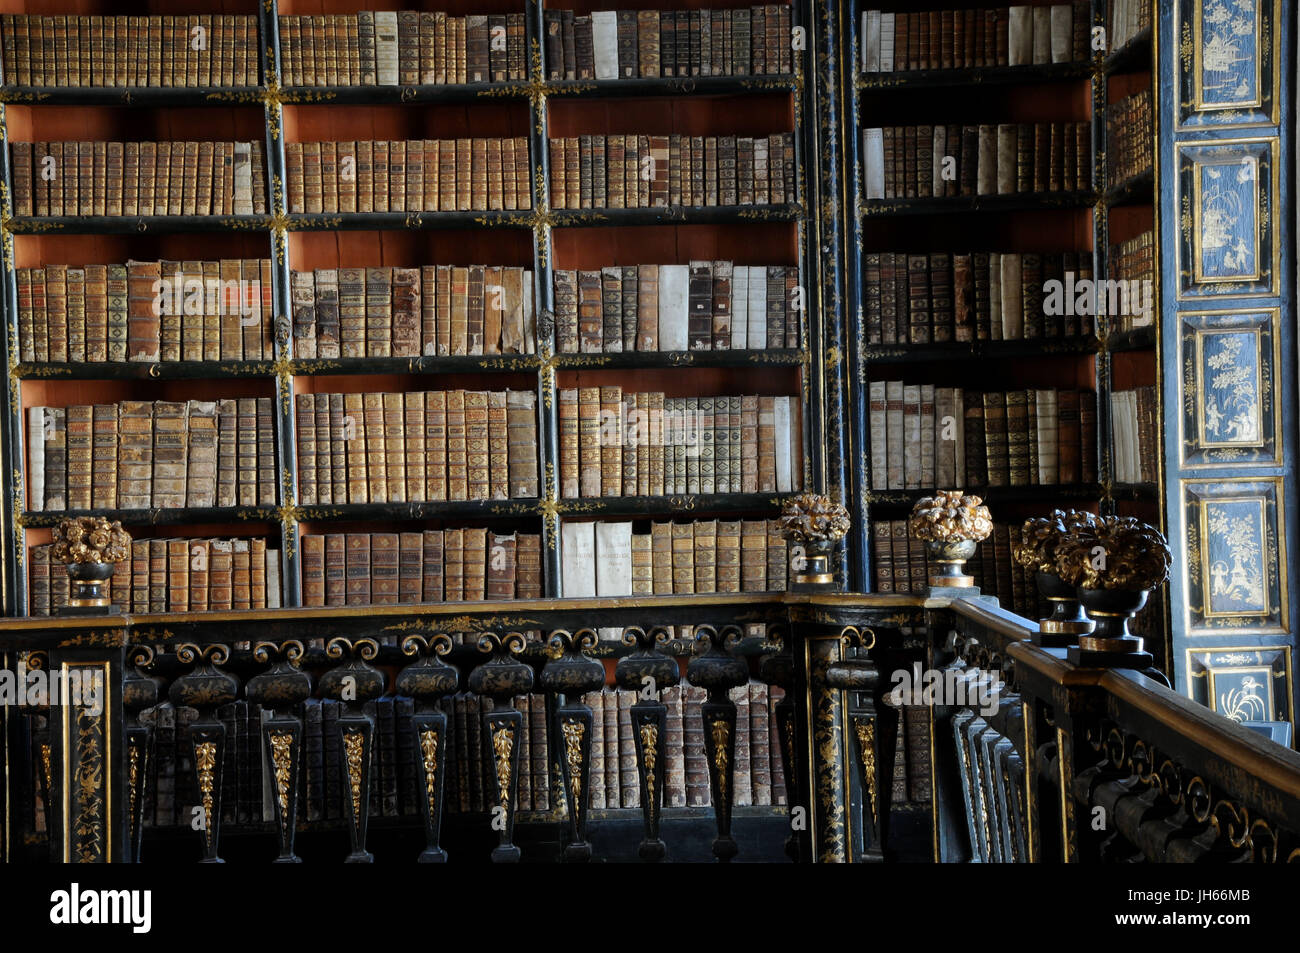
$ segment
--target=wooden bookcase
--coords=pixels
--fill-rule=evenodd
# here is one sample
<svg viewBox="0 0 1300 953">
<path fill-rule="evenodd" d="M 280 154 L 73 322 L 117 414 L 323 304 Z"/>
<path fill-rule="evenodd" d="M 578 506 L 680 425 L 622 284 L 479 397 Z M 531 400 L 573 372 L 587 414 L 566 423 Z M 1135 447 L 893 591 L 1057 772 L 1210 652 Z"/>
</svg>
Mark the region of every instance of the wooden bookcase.
<svg viewBox="0 0 1300 953">
<path fill-rule="evenodd" d="M 790 75 L 547 81 L 542 4 L 531 0 L 501 0 L 490 12 L 525 12 L 528 80 L 466 85 L 286 88 L 281 82 L 280 14 L 357 12 L 358 4 L 327 0 L 213 1 L 101 6 L 78 0 L 49 5 L 4 0 L 3 13 L 256 13 L 259 27 L 260 86 L 238 88 L 3 88 L 3 182 L 12 196 L 8 142 L 71 139 L 261 139 L 265 148 L 268 215 L 14 218 L 6 202 L 4 292 L 9 382 L 4 401 L 3 467 L 8 474 L 3 503 L 5 613 L 22 616 L 28 606 L 27 547 L 47 540 L 49 528 L 71 512 L 26 512 L 25 407 L 134 399 L 175 399 L 253 396 L 274 398 L 276 454 L 281 475 L 275 507 L 109 512 L 135 534 L 264 534 L 279 541 L 283 606 L 300 605 L 302 534 L 471 525 L 542 533 L 544 595 L 563 595 L 559 528 L 563 519 L 776 516 L 782 495 L 734 494 L 563 500 L 558 495 L 557 388 L 607 384 L 679 395 L 746 393 L 801 395 L 804 412 L 804 488 L 827 489 L 822 377 L 811 355 L 821 353 L 825 319 L 821 232 L 806 215 L 818 207 L 804 158 L 816 148 L 815 89 L 808 52 L 795 52 Z M 538 398 L 539 498 L 526 500 L 302 506 L 297 503 L 294 396 L 331 391 L 404 391 L 457 388 L 534 389 Z M 36 365 L 18 359 L 16 267 L 46 263 L 269 256 L 273 265 L 274 358 L 260 361 Z M 539 333 L 535 354 L 300 361 L 291 350 L 290 269 L 474 263 L 530 267 Z M 554 269 L 634 264 L 686 264 L 691 258 L 732 259 L 744 264 L 797 266 L 806 296 L 799 347 L 768 350 L 600 354 L 556 354 L 551 281 Z M 725 134 L 795 133 L 798 202 L 788 205 L 551 211 L 548 139 L 588 132 Z M 524 135 L 528 137 L 534 195 L 528 212 L 289 213 L 285 143 L 323 139 Z M 455 15 L 483 12 L 483 5 L 460 0 L 381 3 L 385 9 L 439 9 Z M 643 9 L 694 9 L 703 5 L 687 0 L 637 4 Z M 790 6 L 793 27 L 807 24 L 810 4 L 798 0 Z M 563 7 L 581 14 L 609 5 L 577 0 Z"/>
<path fill-rule="evenodd" d="M 1091 257 L 1094 279 L 1107 279 L 1107 246 L 1156 227 L 1152 171 L 1106 189 L 1106 105 L 1153 84 L 1151 29 L 1143 30 L 1118 49 L 1092 49 L 1089 60 L 1034 65 L 864 72 L 862 62 L 862 11 L 898 12 L 986 9 L 1000 4 L 931 1 L 920 5 L 862 0 L 843 6 L 838 69 L 845 108 L 843 229 L 849 358 L 848 399 L 853 411 L 852 455 L 863 462 L 852 469 L 851 589 L 864 592 L 873 589 L 872 528 L 876 520 L 905 519 L 915 498 L 933 490 L 872 490 L 867 382 L 902 377 L 909 382 L 996 390 L 1008 387 L 1069 388 L 1096 391 L 1097 482 L 1062 485 L 970 487 L 990 504 L 995 521 L 1013 524 L 1059 505 L 1132 515 L 1163 527 L 1159 484 L 1117 484 L 1112 478 L 1115 451 L 1109 399 L 1112 391 L 1157 384 L 1159 281 L 1155 282 L 1154 324 L 1128 333 L 1111 332 L 1107 316 L 1097 316 L 1096 334 L 1067 338 L 882 345 L 867 343 L 865 254 L 881 251 L 1081 252 Z M 1082 121 L 1090 125 L 1091 188 L 1085 191 L 866 200 L 862 134 L 867 127 L 935 123 L 1053 122 Z M 1169 665 L 1167 629 L 1161 612 L 1144 631 L 1161 667 Z M 1089 28 L 1109 28 L 1106 0 L 1091 0 Z"/>
</svg>

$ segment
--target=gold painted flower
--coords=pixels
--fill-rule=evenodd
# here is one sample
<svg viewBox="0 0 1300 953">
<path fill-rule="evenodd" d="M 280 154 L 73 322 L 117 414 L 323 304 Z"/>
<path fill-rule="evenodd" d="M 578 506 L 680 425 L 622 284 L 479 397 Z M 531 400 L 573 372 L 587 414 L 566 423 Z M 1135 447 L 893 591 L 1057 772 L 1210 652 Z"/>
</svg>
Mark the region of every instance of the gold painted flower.
<svg viewBox="0 0 1300 953">
<path fill-rule="evenodd" d="M 1065 539 L 1076 526 L 1090 526 L 1095 524 L 1097 515 L 1087 511 L 1054 509 L 1047 517 L 1032 518 L 1025 521 L 1019 536 L 1012 539 L 1012 556 L 1019 565 L 1041 572 L 1056 574 L 1055 561 L 1056 550 L 1061 541 Z"/>
<path fill-rule="evenodd" d="M 63 563 L 77 562 L 116 563 L 126 558 L 129 553 L 131 538 L 118 521 L 108 521 L 105 517 L 88 516 L 65 519 L 54 528 L 52 535 L 53 544 L 52 557 Z"/>
<path fill-rule="evenodd" d="M 811 493 L 803 493 L 789 499 L 785 504 L 778 522 L 780 533 L 786 540 L 807 543 L 817 541 L 835 541 L 845 536 L 851 526 L 847 511 L 844 507 L 827 497 Z"/>
<path fill-rule="evenodd" d="M 1132 517 L 1102 516 L 1090 524 L 1078 524 L 1056 548 L 1055 572 L 1066 584 L 1082 588 L 1135 591 L 1155 588 L 1168 578 L 1171 565 L 1171 555 L 1166 539 L 1158 530 Z"/>
<path fill-rule="evenodd" d="M 993 527 L 989 511 L 979 496 L 966 495 L 960 490 L 944 490 L 931 497 L 922 497 L 914 506 L 909 522 L 909 528 L 913 536 L 919 539 L 938 542 L 982 541 L 990 535 Z"/>
</svg>

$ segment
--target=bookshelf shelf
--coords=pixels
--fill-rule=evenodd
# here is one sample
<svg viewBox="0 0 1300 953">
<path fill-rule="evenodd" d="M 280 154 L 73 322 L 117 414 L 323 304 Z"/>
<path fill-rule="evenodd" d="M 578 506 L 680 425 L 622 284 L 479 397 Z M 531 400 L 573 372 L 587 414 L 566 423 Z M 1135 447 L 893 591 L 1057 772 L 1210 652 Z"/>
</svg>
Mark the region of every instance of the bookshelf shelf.
<svg viewBox="0 0 1300 953">
<path fill-rule="evenodd" d="M 802 220 L 806 215 L 802 206 L 793 204 L 773 204 L 750 206 L 657 207 L 645 208 L 557 209 L 551 212 L 557 226 L 583 226 L 598 225 L 621 226 L 652 225 L 696 225 L 741 224 L 766 221 L 793 222 Z"/>
<path fill-rule="evenodd" d="M 275 366 L 269 361 L 230 362 L 110 362 L 24 363 L 16 366 L 11 373 L 23 380 L 195 380 L 261 378 L 275 376 Z"/>
<path fill-rule="evenodd" d="M 1133 36 L 1122 48 L 1106 56 L 1100 63 L 1101 72 L 1106 75 L 1141 69 L 1150 69 L 1152 46 L 1152 27 L 1146 27 Z"/>
<path fill-rule="evenodd" d="M 937 198 L 895 199 L 859 199 L 862 218 L 879 218 L 899 216 L 984 212 L 1011 212 L 1041 210 L 1084 209 L 1096 204 L 1097 195 L 1091 191 L 1075 192 L 961 196 Z"/>
<path fill-rule="evenodd" d="M 771 512 L 779 509 L 793 493 L 709 494 L 691 494 L 655 496 L 589 497 L 574 499 L 561 499 L 558 504 L 563 516 L 581 517 L 587 514 L 597 514 L 605 516 L 635 516 L 759 512 Z"/>
<path fill-rule="evenodd" d="M 61 106 L 120 106 L 217 107 L 260 102 L 265 93 L 265 87 L 194 87 L 172 88 L 144 87 L 60 87 L 8 85 L 0 88 L 0 103 L 20 105 Z"/>
<path fill-rule="evenodd" d="M 798 90 L 800 80 L 798 76 L 773 74 L 754 76 L 708 76 L 616 79 L 612 80 L 548 80 L 541 87 L 548 95 L 569 98 L 631 98 L 668 96 L 698 98 L 753 95 Z M 527 81 L 399 86 L 288 86 L 281 91 L 284 104 L 299 106 L 368 105 L 403 103 L 421 104 L 466 103 L 498 99 L 527 99 L 537 91 L 537 86 Z"/>
<path fill-rule="evenodd" d="M 1093 335 L 1074 338 L 1043 338 L 1007 341 L 978 340 L 973 342 L 893 345 L 867 345 L 863 350 L 863 357 L 874 364 L 886 365 L 960 361 L 1003 360 L 1055 354 L 1085 354 L 1097 351 L 1101 342 Z"/>
<path fill-rule="evenodd" d="M 286 228 L 291 231 L 388 230 L 466 229 L 485 227 L 510 228 L 531 228 L 535 219 L 527 210 L 511 211 L 495 210 L 463 211 L 429 211 L 350 213 L 290 213 L 285 218 Z"/>
<path fill-rule="evenodd" d="M 499 355 L 451 355 L 378 358 L 303 359 L 290 361 L 290 373 L 296 376 L 341 376 L 371 374 L 502 374 L 534 371 L 542 365 L 542 360 L 534 354 L 503 354 Z"/>
<path fill-rule="evenodd" d="M 25 216 L 9 218 L 7 225 L 8 230 L 18 235 L 37 235 L 54 233 L 62 235 L 121 235 L 269 231 L 274 223 L 270 215 L 199 216 L 195 215 L 169 215 L 165 216 Z"/>
<path fill-rule="evenodd" d="M 95 515 L 119 521 L 125 526 L 174 526 L 190 524 L 226 523 L 247 522 L 251 524 L 279 522 L 279 513 L 275 507 L 197 507 L 175 508 L 66 510 L 56 511 L 30 511 L 22 513 L 22 525 L 26 528 L 53 527 L 64 519 Z"/>
<path fill-rule="evenodd" d="M 539 500 L 534 499 L 511 499 L 322 505 L 300 506 L 295 513 L 299 520 L 308 522 L 329 521 L 409 520 L 432 519 L 495 519 L 533 516 L 540 513 Z"/>
<path fill-rule="evenodd" d="M 981 496 L 986 503 L 991 505 L 1013 503 L 1052 503 L 1059 500 L 1095 500 L 1101 495 L 1101 485 L 1093 483 L 983 487 L 979 486 L 964 486 L 965 492 Z M 871 494 L 870 504 L 874 508 L 910 508 L 918 498 L 934 494 L 934 490 L 929 488 L 903 490 L 876 491 Z"/>
<path fill-rule="evenodd" d="M 1136 484 L 1118 483 L 1111 486 L 1111 495 L 1114 500 L 1153 502 L 1159 500 L 1158 489 L 1156 483 L 1140 483 Z"/>
<path fill-rule="evenodd" d="M 1090 62 L 1073 62 L 1040 65 L 979 67 L 943 70 L 898 71 L 890 73 L 859 73 L 855 83 L 860 92 L 889 91 L 900 89 L 937 89 L 978 85 L 993 85 L 1065 82 L 1090 75 L 1093 68 Z"/>
<path fill-rule="evenodd" d="M 799 349 L 752 349 L 645 352 L 626 352 L 581 354 L 563 353 L 555 356 L 554 365 L 561 370 L 599 368 L 608 369 L 649 369 L 702 367 L 713 368 L 731 368 L 765 366 L 794 366 L 804 363 L 807 352 Z"/>
<path fill-rule="evenodd" d="M 1155 347 L 1157 335 L 1155 326 L 1151 325 L 1124 331 L 1116 332 L 1110 335 L 1107 342 L 1107 349 L 1112 353 L 1147 350 Z"/>
<path fill-rule="evenodd" d="M 1102 202 L 1109 207 L 1136 204 L 1148 204 L 1153 201 L 1154 191 L 1154 171 L 1149 169 L 1140 174 L 1106 189 L 1102 197 Z"/>
</svg>

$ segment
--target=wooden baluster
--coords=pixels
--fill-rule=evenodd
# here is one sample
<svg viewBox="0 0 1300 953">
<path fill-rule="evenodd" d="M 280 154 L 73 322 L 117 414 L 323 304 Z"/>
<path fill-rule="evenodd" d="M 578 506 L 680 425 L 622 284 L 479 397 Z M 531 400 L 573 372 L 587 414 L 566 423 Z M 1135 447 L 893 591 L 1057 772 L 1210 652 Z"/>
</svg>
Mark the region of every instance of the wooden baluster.
<svg viewBox="0 0 1300 953">
<path fill-rule="evenodd" d="M 513 697 L 531 692 L 534 680 L 532 668 L 513 657 L 523 650 L 527 641 L 521 632 L 509 632 L 503 637 L 487 631 L 478 640 L 479 651 L 491 657 L 469 674 L 469 690 L 494 699 L 494 709 L 483 714 L 485 754 L 493 769 L 488 773 L 493 827 L 500 832 L 499 844 L 492 852 L 493 863 L 514 863 L 520 860 L 521 850 L 513 844 L 520 738 L 525 728 L 523 716 L 512 704 Z"/>
<path fill-rule="evenodd" d="M 687 675 L 691 683 L 707 689 L 709 697 L 701 706 L 706 753 L 709 763 L 710 783 L 718 834 L 713 843 L 713 854 L 719 862 L 728 862 L 736 855 L 738 848 L 731 833 L 736 715 L 736 707 L 729 696 L 730 689 L 748 682 L 749 670 L 745 661 L 729 654 L 724 647 L 728 639 L 739 639 L 744 634 L 738 625 L 725 626 L 720 632 L 710 625 L 697 627 L 696 638 L 697 644 L 707 644 L 707 650 L 689 663 Z"/>
<path fill-rule="evenodd" d="M 663 861 L 667 848 L 659 835 L 665 783 L 665 741 L 667 709 L 661 700 L 660 692 L 677 684 L 681 675 L 677 661 L 659 651 L 658 645 L 671 640 L 671 630 L 665 627 L 654 627 L 649 634 L 637 627 L 629 627 L 623 637 L 624 644 L 636 646 L 636 651 L 618 661 L 615 672 L 618 687 L 637 692 L 637 700 L 631 709 L 632 730 L 636 743 L 640 795 L 646 834 L 637 850 L 643 861 Z"/>
<path fill-rule="evenodd" d="M 365 848 L 369 815 L 369 797 L 375 721 L 362 707 L 364 703 L 381 695 L 385 686 L 385 675 L 367 663 L 377 657 L 379 646 L 373 638 L 364 638 L 353 641 L 343 637 L 334 637 L 326 644 L 326 654 L 333 659 L 351 656 L 347 662 L 328 671 L 320 677 L 318 691 L 321 697 L 339 701 L 344 706 L 338 721 L 342 755 L 340 770 L 349 828 L 351 851 L 345 863 L 372 863 L 374 858 Z"/>
<path fill-rule="evenodd" d="M 759 678 L 771 687 L 780 687 L 783 691 L 782 697 L 774 706 L 775 729 L 778 735 L 778 747 L 788 804 L 792 809 L 806 802 L 800 794 L 801 779 L 795 766 L 794 749 L 795 704 L 793 699 L 794 661 L 789 649 L 785 626 L 771 625 L 768 629 L 766 641 L 775 651 L 762 657 L 759 666 Z M 785 852 L 792 861 L 798 861 L 804 848 L 805 827 L 792 825 L 791 832 L 786 839 Z"/>
<path fill-rule="evenodd" d="M 881 821 L 883 809 L 880 792 L 892 783 L 892 761 L 886 773 L 879 755 L 880 751 L 875 694 L 880 681 L 878 668 L 864 654 L 875 645 L 875 633 L 870 629 L 860 630 L 854 626 L 846 626 L 841 636 L 845 657 L 827 667 L 826 679 L 829 686 L 847 692 L 849 701 L 847 714 L 853 746 L 857 754 L 856 762 L 858 782 L 863 854 L 856 859 L 884 861 Z M 854 651 L 854 656 L 846 657 L 849 650 Z"/>
<path fill-rule="evenodd" d="M 57 793 L 53 775 L 53 759 L 54 727 L 50 722 L 51 709 L 47 703 L 30 705 L 27 693 L 23 691 L 19 698 L 19 704 L 11 710 L 18 737 L 31 739 L 29 752 L 37 770 L 28 774 L 15 788 L 31 796 L 22 798 L 25 804 L 15 797 L 15 803 L 9 808 L 10 816 L 29 816 L 28 807 L 34 814 L 35 798 L 40 797 L 46 830 L 51 834 L 51 857 L 57 862 L 62 859 L 57 852 L 57 844 L 53 834 L 58 817 L 54 803 Z M 43 650 L 16 652 L 18 682 L 25 685 L 28 673 L 38 671 L 49 673 L 49 655 Z M 44 718 L 47 726 L 42 739 L 38 725 L 39 718 Z M 33 780 L 35 785 L 29 790 L 26 783 Z M 15 755 L 22 749 L 15 747 Z"/>
<path fill-rule="evenodd" d="M 169 698 L 175 706 L 189 706 L 198 710 L 198 717 L 191 726 L 189 744 L 197 789 L 198 803 L 202 813 L 203 863 L 223 863 L 218 854 L 222 806 L 223 776 L 228 740 L 226 724 L 214 714 L 220 706 L 233 702 L 239 696 L 239 678 L 219 668 L 229 659 L 229 647 L 223 644 L 214 644 L 203 647 L 193 643 L 183 643 L 177 647 L 177 657 L 181 663 L 197 663 L 189 673 L 176 679 L 169 688 Z"/>
<path fill-rule="evenodd" d="M 569 842 L 565 845 L 562 857 L 567 862 L 586 862 L 592 858 L 591 846 L 587 839 L 587 819 L 590 803 L 590 752 L 592 731 L 600 729 L 593 725 L 593 711 L 582 700 L 584 694 L 602 689 L 605 679 L 605 670 L 602 663 L 583 654 L 597 645 L 598 633 L 586 627 L 572 634 L 564 630 L 555 630 L 548 639 L 549 659 L 542 669 L 539 678 L 541 687 L 554 703 L 554 733 L 558 749 L 552 752 L 552 759 L 559 763 L 569 818 Z"/>
<path fill-rule="evenodd" d="M 311 677 L 296 666 L 304 651 L 301 641 L 290 640 L 281 645 L 261 641 L 254 646 L 254 658 L 265 664 L 275 653 L 280 656 L 268 671 L 252 677 L 245 688 L 249 703 L 261 705 L 271 711 L 271 716 L 262 723 L 261 734 L 266 758 L 271 767 L 272 800 L 280 851 L 274 863 L 300 863 L 301 859 L 294 854 L 299 784 L 304 731 L 301 719 L 292 713 L 292 709 L 310 697 L 312 686 Z"/>
<path fill-rule="evenodd" d="M 396 680 L 396 691 L 414 699 L 415 709 L 411 719 L 414 741 L 415 777 L 422 779 L 424 796 L 421 800 L 427 844 L 417 860 L 421 863 L 446 863 L 447 855 L 439 844 L 447 768 L 450 762 L 447 717 L 437 704 L 441 697 L 455 692 L 459 683 L 459 672 L 440 658 L 452 650 L 452 639 L 446 633 L 437 633 L 427 638 L 421 635 L 408 636 L 402 643 L 403 654 L 416 655 L 416 660 L 402 669 Z"/>
<path fill-rule="evenodd" d="M 146 644 L 130 648 L 123 681 L 124 731 L 127 759 L 128 820 L 131 862 L 139 864 L 143 830 L 143 811 L 154 738 L 152 725 L 140 722 L 140 713 L 158 704 L 163 683 L 162 679 L 145 674 L 143 670 L 152 665 L 155 655 L 153 649 Z"/>
</svg>

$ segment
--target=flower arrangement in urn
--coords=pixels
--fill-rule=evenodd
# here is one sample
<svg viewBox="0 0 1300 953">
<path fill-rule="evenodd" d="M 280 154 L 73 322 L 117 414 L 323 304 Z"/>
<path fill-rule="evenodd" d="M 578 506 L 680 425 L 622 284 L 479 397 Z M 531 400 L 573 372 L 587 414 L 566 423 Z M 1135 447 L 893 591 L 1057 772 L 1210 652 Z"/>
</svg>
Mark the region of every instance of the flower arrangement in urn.
<svg viewBox="0 0 1300 953">
<path fill-rule="evenodd" d="M 1049 647 L 1064 647 L 1074 644 L 1075 636 L 1092 632 L 1095 624 L 1084 615 L 1077 597 L 1075 586 L 1065 583 L 1056 572 L 1056 557 L 1058 546 L 1078 527 L 1093 527 L 1097 520 L 1097 515 L 1087 511 L 1055 509 L 1046 517 L 1031 518 L 1025 521 L 1018 536 L 1012 538 L 1012 556 L 1018 564 L 1034 571 L 1038 589 L 1053 606 L 1052 615 L 1039 621 L 1039 631 L 1033 639 L 1034 643 Z"/>
<path fill-rule="evenodd" d="M 1078 662 L 1097 662 L 1144 668 L 1151 664 L 1151 655 L 1142 651 L 1142 640 L 1128 632 L 1128 619 L 1145 605 L 1149 592 L 1168 578 L 1172 560 L 1166 539 L 1157 529 L 1132 517 L 1102 516 L 1089 523 L 1075 525 L 1067 538 L 1056 546 L 1055 565 L 1057 574 L 1064 583 L 1075 586 L 1078 599 L 1096 626 L 1090 635 L 1080 636 L 1078 648 L 1069 649 L 1070 660 Z"/>
<path fill-rule="evenodd" d="M 126 558 L 130 552 L 131 537 L 117 521 L 110 521 L 103 517 L 85 516 L 62 520 L 54 529 L 52 535 L 52 556 L 66 565 L 73 588 L 67 604 L 59 610 L 62 615 L 105 614 L 112 611 L 109 597 L 104 587 L 113 574 L 116 563 Z"/>
<path fill-rule="evenodd" d="M 778 523 L 779 532 L 787 541 L 803 547 L 804 554 L 801 561 L 797 553 L 792 560 L 794 586 L 831 586 L 835 580 L 829 568 L 829 556 L 832 545 L 847 534 L 851 524 L 845 507 L 825 496 L 811 493 L 802 493 L 787 500 Z"/>
<path fill-rule="evenodd" d="M 913 536 L 924 541 L 931 559 L 942 567 L 938 574 L 929 577 L 930 585 L 936 587 L 973 587 L 974 578 L 961 572 L 964 562 L 974 554 L 977 544 L 989 536 L 993 528 L 990 513 L 979 496 L 966 495 L 960 490 L 944 490 L 931 497 L 922 497 L 914 506 L 908 523 Z"/>
</svg>

